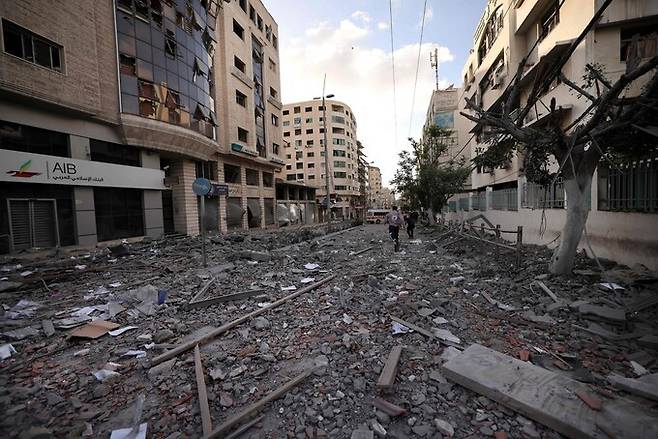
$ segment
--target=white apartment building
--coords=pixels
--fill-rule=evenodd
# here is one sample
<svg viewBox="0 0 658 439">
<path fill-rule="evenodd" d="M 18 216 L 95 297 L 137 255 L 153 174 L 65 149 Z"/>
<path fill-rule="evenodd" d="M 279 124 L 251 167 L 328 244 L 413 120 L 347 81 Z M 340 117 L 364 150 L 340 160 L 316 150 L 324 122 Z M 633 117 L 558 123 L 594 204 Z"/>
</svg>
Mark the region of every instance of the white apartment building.
<svg viewBox="0 0 658 439">
<path fill-rule="evenodd" d="M 283 106 L 282 124 L 284 145 L 285 168 L 282 172 L 286 181 L 302 183 L 317 188 L 316 195 L 321 214 L 325 216 L 324 209 L 326 193 L 324 142 L 325 113 L 326 119 L 329 166 L 329 181 L 332 216 L 336 218 L 355 218 L 359 204 L 360 186 L 358 175 L 359 160 L 357 146 L 357 125 L 355 116 L 348 104 L 335 100 L 325 100 L 326 111 L 322 110 L 322 100 L 307 101 L 287 104 Z"/>
<path fill-rule="evenodd" d="M 524 0 L 490 0 L 475 31 L 473 47 L 463 69 L 463 91 L 459 101 L 459 111 L 465 108 L 465 98 L 471 98 L 485 109 L 493 109 L 502 104 L 501 95 L 515 75 L 519 62 L 532 48 L 521 82 L 525 90 L 520 97 L 521 106 L 527 97 L 537 71 L 563 53 L 585 27 L 602 4 L 601 0 Z M 622 172 L 602 162 L 595 174 L 591 192 L 591 209 L 587 226 L 588 236 L 596 255 L 628 264 L 641 263 L 653 269 L 658 269 L 658 169 L 655 156 L 641 161 L 624 164 Z M 524 227 L 524 242 L 549 243 L 556 240 L 565 222 L 566 204 L 564 189 L 560 182 L 547 190 L 525 180 L 522 156 L 517 154 L 504 166 L 493 169 L 475 169 L 471 174 L 472 193 L 451 202 L 446 214 L 448 219 L 464 219 L 483 212 L 491 222 L 507 228 Z M 581 83 L 586 64 L 595 63 L 602 65 L 612 81 L 624 72 L 627 48 L 634 36 L 638 39 L 643 57 L 655 56 L 658 44 L 658 2 L 651 0 L 616 0 L 610 5 L 599 22 L 577 48 L 563 69 L 563 74 L 576 83 Z M 585 99 L 578 99 L 568 86 L 557 81 L 541 99 L 548 103 L 555 97 L 564 127 L 574 121 L 585 109 L 588 104 Z M 487 127 L 478 126 L 462 116 L 454 123 L 458 127 L 460 144 L 470 150 L 470 156 L 475 157 L 481 148 L 486 148 Z M 525 120 L 526 125 L 542 123 L 549 110 L 537 107 Z"/>
</svg>

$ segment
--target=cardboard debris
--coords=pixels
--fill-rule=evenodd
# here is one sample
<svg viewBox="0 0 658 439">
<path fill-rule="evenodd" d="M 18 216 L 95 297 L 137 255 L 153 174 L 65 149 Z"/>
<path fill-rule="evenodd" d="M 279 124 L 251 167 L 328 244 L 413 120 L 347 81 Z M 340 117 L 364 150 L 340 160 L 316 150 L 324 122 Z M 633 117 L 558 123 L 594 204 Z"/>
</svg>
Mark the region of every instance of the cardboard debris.
<svg viewBox="0 0 658 439">
<path fill-rule="evenodd" d="M 83 326 L 72 331 L 70 334 L 71 337 L 84 338 L 94 339 L 98 338 L 112 330 L 120 327 L 120 325 L 115 323 L 102 320 L 95 320 Z"/>
</svg>

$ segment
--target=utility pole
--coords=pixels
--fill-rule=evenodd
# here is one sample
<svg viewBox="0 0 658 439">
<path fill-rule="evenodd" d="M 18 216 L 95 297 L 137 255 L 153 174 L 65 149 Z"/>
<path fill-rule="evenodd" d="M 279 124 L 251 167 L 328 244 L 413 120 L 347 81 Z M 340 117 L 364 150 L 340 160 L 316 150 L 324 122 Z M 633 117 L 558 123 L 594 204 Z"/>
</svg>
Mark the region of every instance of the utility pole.
<svg viewBox="0 0 658 439">
<path fill-rule="evenodd" d="M 435 48 L 433 54 L 431 51 L 430 54 L 430 60 L 431 66 L 435 71 L 435 87 L 438 92 L 439 89 L 439 76 L 438 72 L 439 68 L 438 55 L 438 50 L 439 49 Z"/>
<path fill-rule="evenodd" d="M 316 97 L 314 99 L 322 99 L 323 117 L 323 123 L 324 139 L 325 173 L 326 195 L 325 202 L 327 221 L 327 233 L 331 232 L 330 198 L 330 187 L 329 164 L 327 132 L 326 109 L 326 105 L 325 98 L 330 98 L 334 97 L 333 93 L 325 96 L 326 76 L 325 72 L 323 82 L 322 98 Z"/>
</svg>

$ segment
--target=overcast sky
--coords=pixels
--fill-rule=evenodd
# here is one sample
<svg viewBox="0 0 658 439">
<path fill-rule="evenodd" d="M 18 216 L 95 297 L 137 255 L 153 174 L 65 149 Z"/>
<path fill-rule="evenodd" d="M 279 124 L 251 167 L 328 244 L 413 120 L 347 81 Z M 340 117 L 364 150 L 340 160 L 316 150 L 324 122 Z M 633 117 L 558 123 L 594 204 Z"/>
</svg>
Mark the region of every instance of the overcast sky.
<svg viewBox="0 0 658 439">
<path fill-rule="evenodd" d="M 323 74 L 327 74 L 327 94 L 331 93 L 354 109 L 358 124 L 357 137 L 364 144 L 368 159 L 381 168 L 384 182 L 389 182 L 395 171 L 398 153 L 408 145 L 407 137 L 419 137 L 435 80 L 428 54 L 438 47 L 440 64 L 439 73 L 440 87 L 445 87 L 452 83 L 460 85 L 461 70 L 471 46 L 474 31 L 487 0 L 428 0 L 413 116 L 411 112 L 414 81 L 418 56 L 420 29 L 424 0 L 393 0 L 393 28 L 396 83 L 397 126 L 394 113 L 390 40 L 389 4 L 388 0 L 263 0 L 279 26 L 282 101 L 286 103 L 310 99 L 321 94 Z"/>
</svg>

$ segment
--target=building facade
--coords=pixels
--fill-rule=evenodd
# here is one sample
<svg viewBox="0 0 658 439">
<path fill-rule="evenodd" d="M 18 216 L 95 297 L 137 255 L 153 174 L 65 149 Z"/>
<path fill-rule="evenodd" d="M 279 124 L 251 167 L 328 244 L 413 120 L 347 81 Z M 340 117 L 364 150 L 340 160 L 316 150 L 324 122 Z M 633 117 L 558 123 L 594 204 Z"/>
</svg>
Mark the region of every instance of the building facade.
<svg viewBox="0 0 658 439">
<path fill-rule="evenodd" d="M 226 47 L 225 22 L 233 15 L 244 15 L 241 2 L 226 3 L 209 0 L 170 1 L 108 0 L 93 2 L 54 2 L 45 10 L 41 2 L 26 0 L 0 3 L 1 32 L 0 63 L 0 161 L 3 167 L 0 178 L 0 251 L 60 245 L 92 245 L 98 242 L 136 236 L 158 237 L 167 232 L 199 234 L 198 198 L 191 191 L 192 181 L 198 176 L 224 183 L 224 157 L 231 157 L 229 140 L 239 133 L 229 129 L 229 100 L 225 69 L 234 49 Z M 232 184 L 228 202 L 221 198 L 209 197 L 205 224 L 207 229 L 226 230 L 232 198 L 239 198 L 241 228 L 249 227 L 251 217 L 257 217 L 259 227 L 274 223 L 274 171 L 277 167 L 273 146 L 280 137 L 278 130 L 252 119 L 243 128 L 255 133 L 257 124 L 267 141 L 265 157 L 248 155 L 240 164 L 240 184 Z M 245 25 L 244 39 L 249 40 L 249 55 L 260 44 L 264 59 L 278 60 L 276 24 L 258 0 L 247 5 L 257 11 L 255 25 Z M 278 91 L 278 70 L 259 72 L 260 83 Z M 280 108 L 266 103 L 262 119 L 271 123 L 280 116 Z M 246 135 L 245 148 L 259 144 L 254 137 Z M 252 75 L 255 55 L 245 61 Z M 267 207 L 272 207 L 268 220 Z"/>
<path fill-rule="evenodd" d="M 535 73 L 565 52 L 570 44 L 585 27 L 602 4 L 601 0 L 490 0 L 474 35 L 474 44 L 463 70 L 463 91 L 459 101 L 459 110 L 464 110 L 466 97 L 486 109 L 495 111 L 502 102 L 501 96 L 514 77 L 520 61 L 528 54 L 526 69 L 521 78 L 522 92 L 517 105 L 523 105 L 531 91 Z M 654 269 L 658 269 L 658 238 L 654 232 L 658 226 L 658 168 L 655 156 L 623 164 L 623 172 L 602 162 L 595 174 L 590 196 L 590 212 L 586 233 L 597 256 L 616 260 L 627 264 L 642 263 Z M 449 219 L 463 219 L 486 211 L 486 216 L 494 223 L 509 227 L 524 226 L 524 240 L 533 243 L 549 243 L 558 237 L 566 218 L 566 197 L 561 181 L 546 189 L 526 180 L 522 155 L 516 153 L 508 163 L 493 169 L 475 168 L 471 175 L 472 189 L 469 195 L 463 194 L 451 204 L 447 215 Z M 632 40 L 636 38 L 641 58 L 655 57 L 658 45 L 658 3 L 650 0 L 620 0 L 612 3 L 594 28 L 576 49 L 563 69 L 565 76 L 577 84 L 581 83 L 587 63 L 602 65 L 610 80 L 614 80 L 626 70 L 625 58 Z M 586 110 L 588 102 L 578 98 L 567 85 L 557 81 L 540 100 L 547 103 L 555 99 L 562 126 L 567 126 Z M 461 116 L 457 122 L 461 145 L 469 149 L 472 158 L 487 147 L 486 141 L 491 134 L 486 126 L 478 126 Z M 538 105 L 524 121 L 524 126 L 542 124 L 549 111 Z M 552 169 L 557 171 L 557 164 L 552 163 Z M 640 82 L 632 88 L 639 90 Z"/>
<path fill-rule="evenodd" d="M 357 124 L 355 116 L 350 107 L 344 103 L 336 100 L 325 100 L 326 112 L 322 107 L 322 101 L 318 100 L 284 104 L 282 124 L 285 160 L 285 169 L 281 171 L 287 181 L 296 181 L 317 188 L 317 200 L 324 216 L 326 194 L 324 138 L 325 114 L 327 119 L 326 123 L 329 160 L 329 181 L 332 218 L 356 218 L 359 202 L 358 160 L 357 141 Z"/>
<path fill-rule="evenodd" d="M 368 193 L 367 191 L 368 208 L 373 209 L 387 209 L 392 207 L 395 203 L 395 199 L 391 190 L 383 186 L 382 181 L 381 172 L 379 168 L 375 166 L 368 166 L 367 176 L 368 180 Z"/>
</svg>

